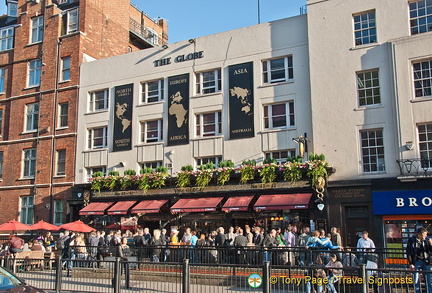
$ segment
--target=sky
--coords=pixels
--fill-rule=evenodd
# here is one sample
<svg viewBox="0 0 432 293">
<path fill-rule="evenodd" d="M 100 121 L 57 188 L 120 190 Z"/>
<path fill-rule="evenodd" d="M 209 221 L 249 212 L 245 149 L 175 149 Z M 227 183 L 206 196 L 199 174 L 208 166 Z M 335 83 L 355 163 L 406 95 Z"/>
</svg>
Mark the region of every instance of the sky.
<svg viewBox="0 0 432 293">
<path fill-rule="evenodd" d="M 132 0 L 132 2 L 138 6 L 150 17 L 154 19 L 163 18 L 168 22 L 168 29 L 169 43 L 171 43 L 207 35 L 253 25 L 258 24 L 258 1 L 260 5 L 260 22 L 262 23 L 288 17 L 295 16 L 300 14 L 300 7 L 306 5 L 306 0 L 198 0 L 187 0 L 183 1 L 175 0 Z M 6 13 L 6 6 L 4 0 L 0 0 L 0 15 Z"/>
</svg>

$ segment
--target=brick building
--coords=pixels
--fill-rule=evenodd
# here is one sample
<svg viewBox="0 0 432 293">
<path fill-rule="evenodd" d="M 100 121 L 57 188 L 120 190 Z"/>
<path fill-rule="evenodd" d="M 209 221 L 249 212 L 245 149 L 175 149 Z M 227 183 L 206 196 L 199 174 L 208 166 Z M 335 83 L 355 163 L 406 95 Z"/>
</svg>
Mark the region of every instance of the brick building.
<svg viewBox="0 0 432 293">
<path fill-rule="evenodd" d="M 79 68 L 83 62 L 99 59 L 161 45 L 167 42 L 167 26 L 164 20 L 155 21 L 147 16 L 128 0 L 6 0 L 7 14 L 0 17 L 0 202 L 2 208 L 0 223 L 13 219 L 29 224 L 41 219 L 57 224 L 72 220 L 74 209 L 72 197 L 73 191 L 75 163 L 77 106 L 79 85 Z M 94 99 L 96 106 L 101 98 L 95 94 Z"/>
</svg>

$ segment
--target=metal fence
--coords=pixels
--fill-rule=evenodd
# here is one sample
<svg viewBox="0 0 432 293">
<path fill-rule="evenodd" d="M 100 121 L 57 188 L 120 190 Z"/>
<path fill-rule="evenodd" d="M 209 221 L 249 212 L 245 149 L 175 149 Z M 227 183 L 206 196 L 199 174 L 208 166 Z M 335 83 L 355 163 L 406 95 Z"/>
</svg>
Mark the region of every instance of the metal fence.
<svg viewBox="0 0 432 293">
<path fill-rule="evenodd" d="M 404 255 L 402 251 L 379 251 L 355 253 L 356 256 L 363 259 L 363 264 L 343 267 L 343 274 L 337 278 L 331 278 L 329 269 L 321 264 L 311 262 L 329 251 L 312 250 L 272 249 L 267 250 L 257 249 L 236 250 L 223 248 L 219 249 L 210 248 L 200 249 L 193 249 L 189 247 L 181 247 L 169 252 L 165 260 L 166 251 L 161 251 L 161 262 L 152 262 L 152 258 L 145 257 L 147 252 L 143 250 L 142 257 L 139 262 L 136 254 L 127 263 L 109 254 L 102 260 L 92 259 L 61 259 L 59 255 L 55 260 L 20 259 L 5 258 L 2 264 L 34 286 L 48 291 L 65 292 L 178 292 L 186 293 L 197 292 L 270 292 L 274 293 L 285 292 L 321 292 L 327 286 L 327 292 L 331 292 L 331 285 L 338 292 L 356 293 L 377 292 L 414 292 L 415 271 L 396 267 L 401 265 L 386 260 Z M 305 265 L 283 263 L 279 260 L 287 259 L 286 253 L 292 253 L 296 263 L 301 257 L 300 253 L 305 253 Z M 420 277 L 420 292 L 426 292 L 424 278 Z M 341 257 L 353 252 L 336 251 Z M 422 277 L 425 272 L 419 272 Z M 49 261 L 55 262 L 50 266 Z M 133 253 L 138 254 L 138 249 Z"/>
</svg>

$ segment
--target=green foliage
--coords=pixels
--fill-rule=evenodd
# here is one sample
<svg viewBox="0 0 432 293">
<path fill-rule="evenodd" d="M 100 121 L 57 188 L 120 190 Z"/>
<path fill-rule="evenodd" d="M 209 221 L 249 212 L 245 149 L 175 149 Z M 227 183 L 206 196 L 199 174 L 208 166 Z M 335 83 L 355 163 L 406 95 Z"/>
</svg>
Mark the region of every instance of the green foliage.
<svg viewBox="0 0 432 293">
<path fill-rule="evenodd" d="M 176 186 L 181 188 L 190 186 L 191 184 L 191 175 L 192 175 L 191 171 L 182 170 L 182 172 L 177 173 L 177 177 Z"/>
<path fill-rule="evenodd" d="M 153 169 L 150 167 L 146 167 L 141 169 L 140 170 L 140 174 L 149 174 L 153 172 Z"/>
<path fill-rule="evenodd" d="M 128 169 L 124 171 L 124 175 L 126 176 L 127 175 L 136 175 L 136 171 L 132 169 Z"/>
<path fill-rule="evenodd" d="M 256 166 L 256 160 L 254 159 L 252 160 L 244 160 L 242 163 L 242 165 L 245 165 L 243 166 L 247 165 Z"/>
<path fill-rule="evenodd" d="M 204 164 L 200 166 L 199 170 L 211 170 L 215 169 L 215 166 L 213 162 L 209 162 L 206 164 Z"/>
<path fill-rule="evenodd" d="M 221 161 L 219 164 L 219 168 L 234 168 L 234 163 L 230 160 L 223 160 L 225 161 Z"/>
<path fill-rule="evenodd" d="M 309 157 L 309 161 L 325 161 L 325 155 L 323 154 L 310 154 Z"/>
<path fill-rule="evenodd" d="M 265 164 L 269 164 L 273 163 L 275 164 L 277 163 L 276 159 L 270 157 L 266 157 L 263 162 L 264 166 Z"/>
<path fill-rule="evenodd" d="M 94 172 L 92 176 L 95 178 L 97 177 L 101 177 L 105 176 L 104 172 L 100 171 L 96 171 L 98 172 Z"/>
<path fill-rule="evenodd" d="M 137 182 L 138 184 L 138 188 L 143 191 L 144 195 L 145 194 L 147 190 L 151 188 L 150 177 L 149 179 L 148 173 L 143 173 L 139 178 Z"/>
<path fill-rule="evenodd" d="M 206 187 L 212 179 L 213 173 L 214 168 L 206 168 L 201 170 L 197 173 L 196 182 L 196 186 L 202 188 Z M 214 165 L 212 166 L 214 167 Z"/>
<path fill-rule="evenodd" d="M 181 171 L 193 171 L 193 166 L 191 165 L 185 165 L 187 166 L 182 166 L 181 169 Z"/>
<path fill-rule="evenodd" d="M 262 166 L 262 167 L 260 170 L 260 174 L 261 182 L 264 183 L 269 183 L 274 182 L 274 181 L 276 178 L 276 174 L 277 164 L 273 163 L 269 163 L 267 164 Z"/>
<path fill-rule="evenodd" d="M 294 183 L 302 179 L 304 172 L 303 173 L 304 166 L 302 166 L 301 162 L 292 161 L 288 161 L 284 164 L 283 164 L 281 168 L 283 175 L 285 181 L 290 181 Z"/>
<path fill-rule="evenodd" d="M 157 167 L 155 171 L 159 173 L 166 174 L 168 173 L 168 168 L 163 166 L 158 166 L 160 167 Z"/>
<path fill-rule="evenodd" d="M 226 182 L 228 182 L 230 179 L 231 175 L 234 171 L 234 168 L 232 167 L 222 167 L 217 170 L 218 173 L 217 182 L 219 185 L 224 186 Z"/>
<path fill-rule="evenodd" d="M 119 172 L 115 170 L 112 170 L 108 172 L 108 176 L 119 176 Z"/>
</svg>

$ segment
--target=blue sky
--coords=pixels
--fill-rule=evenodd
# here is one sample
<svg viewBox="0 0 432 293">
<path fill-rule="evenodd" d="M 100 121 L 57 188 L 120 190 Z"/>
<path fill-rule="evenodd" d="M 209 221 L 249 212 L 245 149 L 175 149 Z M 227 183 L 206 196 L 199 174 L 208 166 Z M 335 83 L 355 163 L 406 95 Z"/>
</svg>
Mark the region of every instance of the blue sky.
<svg viewBox="0 0 432 293">
<path fill-rule="evenodd" d="M 166 19 L 168 23 L 169 41 L 170 43 L 220 32 L 257 24 L 258 22 L 258 0 L 188 0 L 184 1 L 172 0 L 131 0 L 137 5 L 149 16 L 154 19 L 161 18 Z M 261 23 L 288 17 L 298 15 L 301 7 L 306 4 L 306 0 L 260 0 L 260 15 Z M 0 15 L 6 12 L 5 0 L 0 0 Z"/>
</svg>

